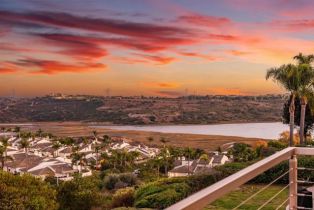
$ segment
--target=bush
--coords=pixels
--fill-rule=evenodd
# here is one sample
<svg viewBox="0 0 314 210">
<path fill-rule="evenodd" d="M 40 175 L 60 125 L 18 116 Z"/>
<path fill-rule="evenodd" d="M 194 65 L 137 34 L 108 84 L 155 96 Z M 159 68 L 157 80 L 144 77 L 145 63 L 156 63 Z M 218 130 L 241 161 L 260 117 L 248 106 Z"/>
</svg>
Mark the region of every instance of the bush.
<svg viewBox="0 0 314 210">
<path fill-rule="evenodd" d="M 254 162 L 233 162 L 231 163 L 227 163 L 224 165 L 220 166 L 216 166 L 215 169 L 222 175 L 220 176 L 226 177 L 231 175 L 245 168 Z"/>
<path fill-rule="evenodd" d="M 40 209 L 54 210 L 58 209 L 58 204 L 56 198 L 56 192 L 49 184 L 42 181 L 29 175 L 16 176 L 9 173 L 0 171 L 0 209 L 23 209 L 42 210 Z"/>
<path fill-rule="evenodd" d="M 191 192 L 191 188 L 186 183 L 180 182 L 182 183 L 163 184 L 159 182 L 154 182 L 147 185 L 143 186 L 140 190 L 136 192 L 135 197 L 135 207 L 142 208 L 150 208 L 163 209 L 180 200 L 184 198 Z"/>
<path fill-rule="evenodd" d="M 62 182 L 58 189 L 58 200 L 60 204 L 60 209 L 65 210 L 88 210 L 94 207 L 101 206 L 104 200 L 104 198 L 100 191 L 99 186 L 99 181 L 97 177 L 92 176 L 88 177 L 77 177 L 70 181 Z"/>
<path fill-rule="evenodd" d="M 113 190 L 114 189 L 116 184 L 119 180 L 119 179 L 118 175 L 114 174 L 112 174 L 107 176 L 106 176 L 104 180 L 104 184 L 105 188 L 109 190 Z"/>
<path fill-rule="evenodd" d="M 269 141 L 268 143 L 268 147 L 272 147 L 277 149 L 278 150 L 276 151 L 281 150 L 287 147 L 288 145 L 282 142 L 277 140 L 272 140 L 274 141 Z"/>
<path fill-rule="evenodd" d="M 103 184 L 105 188 L 109 190 L 120 189 L 120 188 L 133 186 L 137 184 L 137 179 L 135 175 L 130 173 L 125 173 L 123 174 L 111 174 L 105 177 Z"/>
<path fill-rule="evenodd" d="M 119 207 L 128 207 L 133 206 L 134 200 L 134 188 L 130 187 L 127 188 L 121 189 L 120 189 L 116 191 L 112 198 L 112 208 Z"/>
<path fill-rule="evenodd" d="M 212 184 L 217 181 L 217 175 L 198 175 L 196 176 L 183 177 L 171 178 L 167 178 L 152 182 L 142 186 L 136 190 L 135 197 L 135 207 L 142 208 L 153 208 L 162 209 L 175 203 L 180 200 L 197 191 Z"/>
</svg>

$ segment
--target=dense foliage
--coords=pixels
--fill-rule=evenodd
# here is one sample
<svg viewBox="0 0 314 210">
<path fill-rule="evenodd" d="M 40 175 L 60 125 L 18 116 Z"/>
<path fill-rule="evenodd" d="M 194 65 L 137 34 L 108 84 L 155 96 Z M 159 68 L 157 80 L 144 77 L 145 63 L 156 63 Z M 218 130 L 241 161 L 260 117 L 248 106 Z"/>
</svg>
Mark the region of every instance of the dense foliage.
<svg viewBox="0 0 314 210">
<path fill-rule="evenodd" d="M 77 176 L 72 181 L 62 182 L 58 188 L 58 200 L 60 204 L 60 209 L 65 210 L 88 210 L 93 207 L 98 206 L 102 204 L 104 198 L 100 191 L 100 181 L 97 177 L 93 176 L 89 177 L 82 177 Z"/>
<path fill-rule="evenodd" d="M 305 135 L 309 135 L 313 127 L 314 121 L 314 117 L 311 109 L 309 104 L 307 104 L 306 109 L 305 116 L 304 133 Z M 301 98 L 297 97 L 295 99 L 295 113 L 294 124 L 298 126 L 300 126 L 300 122 L 301 108 L 300 99 Z M 291 96 L 284 104 L 282 117 L 285 124 L 289 124 L 290 119 L 289 108 L 291 100 Z"/>
<path fill-rule="evenodd" d="M 40 180 L 28 175 L 16 176 L 9 173 L 3 172 L 0 171 L 0 209 L 28 210 L 43 210 L 41 209 L 50 210 L 54 210 L 58 209 L 58 205 L 56 196 L 57 194 L 55 190 L 48 184 Z"/>
<path fill-rule="evenodd" d="M 212 184 L 218 180 L 218 176 L 217 178 L 216 175 L 200 175 L 196 176 L 185 177 L 175 178 L 171 178 L 161 179 L 157 181 L 146 184 L 142 186 L 136 191 L 135 196 L 135 207 L 142 208 L 151 208 L 162 209 L 184 198 L 192 193 Z"/>
</svg>

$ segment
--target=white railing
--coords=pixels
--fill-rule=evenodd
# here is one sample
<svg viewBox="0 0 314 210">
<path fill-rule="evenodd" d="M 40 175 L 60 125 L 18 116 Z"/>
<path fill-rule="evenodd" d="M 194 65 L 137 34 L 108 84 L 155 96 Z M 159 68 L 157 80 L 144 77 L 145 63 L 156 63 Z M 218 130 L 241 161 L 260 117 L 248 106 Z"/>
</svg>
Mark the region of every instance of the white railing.
<svg viewBox="0 0 314 210">
<path fill-rule="evenodd" d="M 314 148 L 294 147 L 288 147 L 242 170 L 202 190 L 197 192 L 186 198 L 167 208 L 167 210 L 178 210 L 182 209 L 187 210 L 193 210 L 202 209 L 212 202 L 221 197 L 225 195 L 231 191 L 244 184 L 253 178 L 278 164 L 283 161 L 289 160 L 289 186 L 285 186 L 289 188 L 289 209 L 293 210 L 297 209 L 297 195 L 298 197 L 297 188 L 297 182 L 298 184 L 297 175 L 297 155 L 314 155 Z"/>
</svg>

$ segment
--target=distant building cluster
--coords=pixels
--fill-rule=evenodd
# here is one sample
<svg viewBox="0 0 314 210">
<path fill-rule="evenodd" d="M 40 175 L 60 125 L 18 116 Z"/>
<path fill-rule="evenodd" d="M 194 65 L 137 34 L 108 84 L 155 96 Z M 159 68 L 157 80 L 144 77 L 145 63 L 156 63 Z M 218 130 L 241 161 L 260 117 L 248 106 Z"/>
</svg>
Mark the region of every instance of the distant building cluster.
<svg viewBox="0 0 314 210">
<path fill-rule="evenodd" d="M 216 152 L 211 155 L 210 155 L 205 159 L 190 160 L 183 157 L 175 161 L 174 165 L 176 166 L 173 169 L 168 172 L 168 176 L 171 177 L 178 177 L 191 175 L 195 174 L 206 173 L 212 173 L 213 171 L 213 167 L 221 165 L 223 165 L 226 163 L 231 161 L 231 159 L 227 156 L 224 154 L 220 154 Z"/>
<path fill-rule="evenodd" d="M 12 157 L 4 165 L 4 170 L 14 174 L 22 174 L 27 173 L 40 178 L 44 179 L 47 177 L 54 177 L 59 180 L 65 181 L 73 179 L 75 173 L 79 173 L 83 176 L 88 176 L 92 175 L 92 166 L 95 168 L 100 167 L 99 160 L 100 162 L 100 155 L 96 152 L 95 147 L 102 142 L 100 142 L 94 138 L 89 138 L 87 143 L 82 142 L 68 146 L 64 145 L 54 146 L 53 139 L 46 137 L 30 137 L 26 140 L 30 145 L 26 148 L 22 148 L 21 145 L 22 138 L 18 137 L 17 133 L 2 133 L 2 136 L 9 136 L 8 142 L 9 144 L 6 151 L 7 156 Z M 136 161 L 142 161 L 156 156 L 159 152 L 159 148 L 151 148 L 143 144 L 127 143 L 123 137 L 113 137 L 111 142 L 107 148 L 101 148 L 100 153 L 106 153 L 110 156 L 110 151 L 115 150 L 124 150 L 127 152 L 137 151 L 139 155 Z M 85 164 L 80 164 L 80 160 L 73 160 L 73 153 L 81 154 L 84 158 Z"/>
</svg>

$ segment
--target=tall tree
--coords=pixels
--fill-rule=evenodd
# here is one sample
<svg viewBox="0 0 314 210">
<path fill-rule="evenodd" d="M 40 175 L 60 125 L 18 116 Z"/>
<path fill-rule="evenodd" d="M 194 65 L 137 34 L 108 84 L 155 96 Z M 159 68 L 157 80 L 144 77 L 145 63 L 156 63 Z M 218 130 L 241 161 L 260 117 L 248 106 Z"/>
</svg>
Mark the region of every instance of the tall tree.
<svg viewBox="0 0 314 210">
<path fill-rule="evenodd" d="M 1 142 L 0 151 L 1 167 L 2 171 L 5 165 L 5 162 L 8 160 L 12 160 L 12 157 L 7 155 L 7 148 L 9 145 L 9 139 L 5 137 L 1 137 L 3 138 L 0 138 L 0 144 Z"/>
<path fill-rule="evenodd" d="M 98 134 L 96 130 L 94 130 L 92 131 L 95 141 L 99 140 L 98 139 L 97 134 L 98 136 Z"/>
<path fill-rule="evenodd" d="M 301 88 L 299 92 L 300 98 L 301 109 L 300 124 L 300 144 L 306 143 L 304 141 L 304 126 L 305 122 L 306 108 L 308 101 L 309 98 L 312 98 L 312 93 L 311 89 L 313 84 L 314 78 L 314 72 L 311 66 L 311 64 L 314 60 L 314 55 L 304 55 L 301 53 L 297 54 L 299 55 L 294 56 L 294 58 L 297 62 L 300 73 L 300 79 L 302 82 Z"/>
<path fill-rule="evenodd" d="M 314 123 L 314 116 L 313 111 L 310 107 L 310 103 L 306 105 L 305 119 L 304 128 L 304 135 L 306 136 L 310 136 Z M 300 126 L 301 108 L 301 106 L 299 97 L 298 95 L 295 99 L 295 109 L 296 107 L 295 116 L 295 125 Z M 284 104 L 282 117 L 283 121 L 283 123 L 288 124 L 289 124 L 289 106 L 291 99 L 291 97 L 289 97 Z M 313 100 L 309 100 L 309 102 L 311 102 Z"/>
<path fill-rule="evenodd" d="M 0 145 L 0 154 L 1 168 L 3 171 L 5 164 L 5 162 L 9 160 L 13 160 L 14 159 L 10 156 L 8 156 L 6 150 L 8 150 L 4 147 L 6 146 Z"/>
<path fill-rule="evenodd" d="M 58 141 L 54 141 L 53 146 L 52 144 L 52 148 L 56 150 L 56 156 L 59 156 L 59 150 L 62 146 L 60 142 Z"/>
<path fill-rule="evenodd" d="M 23 148 L 25 152 L 26 156 L 28 153 L 28 149 L 30 144 L 27 138 L 23 138 L 20 142 L 21 148 Z"/>
<path fill-rule="evenodd" d="M 299 92 L 302 87 L 302 82 L 298 66 L 291 64 L 286 64 L 288 65 L 283 65 L 277 68 L 272 68 L 268 70 L 266 76 L 266 80 L 271 79 L 283 87 L 288 91 L 289 91 L 292 99 L 290 105 L 289 109 L 290 117 L 290 146 L 294 145 L 293 144 L 294 125 L 295 107 L 295 98 L 296 96 Z"/>
<path fill-rule="evenodd" d="M 21 128 L 18 126 L 17 125 L 14 129 L 14 132 L 17 133 L 18 133 L 18 136 L 20 139 L 21 135 L 20 137 L 21 133 Z"/>
</svg>

